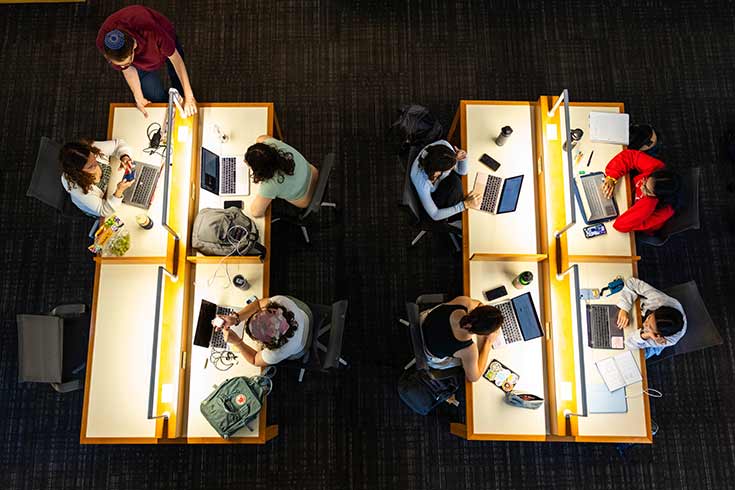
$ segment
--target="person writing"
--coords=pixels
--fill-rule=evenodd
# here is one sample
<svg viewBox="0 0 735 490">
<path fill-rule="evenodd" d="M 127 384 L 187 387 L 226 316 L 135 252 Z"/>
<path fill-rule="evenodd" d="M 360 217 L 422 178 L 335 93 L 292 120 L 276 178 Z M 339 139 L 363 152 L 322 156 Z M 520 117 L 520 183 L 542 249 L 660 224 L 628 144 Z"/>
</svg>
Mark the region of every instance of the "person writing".
<svg viewBox="0 0 735 490">
<path fill-rule="evenodd" d="M 115 70 L 121 71 L 134 96 L 136 107 L 146 118 L 148 114 L 145 108 L 150 102 L 166 102 L 169 96 L 157 72 L 165 63 L 172 85 L 184 98 L 183 109 L 187 117 L 197 112 L 196 103 L 184 62 L 182 49 L 177 38 L 173 25 L 164 15 L 150 8 L 139 5 L 133 5 L 121 9 L 109 16 L 101 26 L 96 39 L 96 46 Z"/>
<path fill-rule="evenodd" d="M 431 310 L 423 320 L 422 327 L 426 348 L 432 356 L 441 358 L 452 357 L 460 359 L 467 381 L 474 382 L 479 380 L 487 365 L 489 352 L 494 341 L 501 332 L 503 317 L 499 309 L 493 306 L 487 305 L 465 296 L 459 296 L 451 301 L 440 305 Z M 473 341 L 473 336 L 477 336 L 477 342 Z"/>
<path fill-rule="evenodd" d="M 473 191 L 464 197 L 462 187 L 461 176 L 467 174 L 468 170 L 467 155 L 465 151 L 454 147 L 445 140 L 439 140 L 424 147 L 412 164 L 410 176 L 413 185 L 427 215 L 434 221 L 446 220 L 453 221 L 457 220 L 461 212 L 473 205 L 479 205 L 482 195 Z"/>
<path fill-rule="evenodd" d="M 260 184 L 257 193 L 250 206 L 250 212 L 253 217 L 262 217 L 273 199 L 279 198 L 287 201 L 298 208 L 306 208 L 311 201 L 317 182 L 319 172 L 302 154 L 288 144 L 267 135 L 262 135 L 257 138 L 256 143 L 248 148 L 244 160 L 251 170 L 253 182 Z"/>
<path fill-rule="evenodd" d="M 622 329 L 628 326 L 630 313 L 637 298 L 641 298 L 640 304 L 643 317 L 643 324 L 641 329 L 626 338 L 626 344 L 633 349 L 645 349 L 645 355 L 646 359 L 654 355 L 658 355 L 666 348 L 675 344 L 685 335 L 687 328 L 687 320 L 681 304 L 676 300 L 641 280 L 632 277 L 626 280 L 618 304 L 619 311 L 617 321 L 618 328 Z"/>
<path fill-rule="evenodd" d="M 603 192 L 609 199 L 613 195 L 617 181 L 629 172 L 638 172 L 633 178 L 634 188 L 634 201 L 632 206 L 618 217 L 613 224 L 615 229 L 623 233 L 638 231 L 652 234 L 663 226 L 674 214 L 679 192 L 681 186 L 679 176 L 674 172 L 665 168 L 665 163 L 638 150 L 623 150 L 608 163 L 605 170 L 605 178 L 603 184 Z"/>
<path fill-rule="evenodd" d="M 133 184 L 133 179 L 127 181 L 124 177 L 114 185 L 110 185 L 114 173 L 111 158 L 115 157 L 119 160 L 118 170 L 131 170 L 133 163 L 131 156 L 134 151 L 121 139 L 92 142 L 84 140 L 66 143 L 60 150 L 59 159 L 62 171 L 61 181 L 64 188 L 70 195 L 72 202 L 85 213 L 97 217 L 103 217 L 113 214 L 122 201 L 124 191 Z"/>
<path fill-rule="evenodd" d="M 248 362 L 254 365 L 263 367 L 277 364 L 286 359 L 297 359 L 303 356 L 306 351 L 310 328 L 313 323 L 313 315 L 309 307 L 301 301 L 293 297 L 277 295 L 254 302 L 237 312 L 230 315 L 218 315 L 224 322 L 218 329 L 222 330 L 224 339 Z M 230 327 L 245 321 L 245 333 L 261 347 L 258 351 L 243 341 Z"/>
</svg>

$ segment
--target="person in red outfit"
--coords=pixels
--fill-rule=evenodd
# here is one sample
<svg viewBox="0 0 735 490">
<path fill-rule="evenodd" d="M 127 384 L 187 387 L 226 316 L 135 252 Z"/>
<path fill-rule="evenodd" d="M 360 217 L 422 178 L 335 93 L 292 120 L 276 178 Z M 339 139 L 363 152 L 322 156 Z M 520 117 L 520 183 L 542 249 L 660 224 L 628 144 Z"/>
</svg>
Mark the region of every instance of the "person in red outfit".
<svg viewBox="0 0 735 490">
<path fill-rule="evenodd" d="M 677 174 L 665 168 L 665 163 L 638 150 L 623 150 L 608 163 L 605 170 L 605 179 L 603 185 L 603 189 L 608 198 L 613 195 L 616 183 L 622 177 L 631 171 L 637 173 L 633 176 L 634 188 L 634 204 L 616 219 L 613 225 L 616 230 L 624 233 L 638 231 L 652 234 L 663 226 L 665 222 L 674 215 L 674 209 L 680 187 L 680 180 Z"/>
<path fill-rule="evenodd" d="M 173 86 L 184 96 L 184 111 L 188 117 L 197 112 L 196 101 L 193 94 L 184 62 L 182 48 L 178 41 L 173 25 L 164 15 L 152 9 L 139 5 L 133 5 L 119 10 L 108 17 L 102 25 L 97 35 L 96 46 L 115 70 L 121 71 L 133 94 L 137 108 L 147 117 L 145 106 L 152 102 L 164 102 L 168 100 L 167 90 L 163 86 L 157 72 L 165 63 Z"/>
</svg>

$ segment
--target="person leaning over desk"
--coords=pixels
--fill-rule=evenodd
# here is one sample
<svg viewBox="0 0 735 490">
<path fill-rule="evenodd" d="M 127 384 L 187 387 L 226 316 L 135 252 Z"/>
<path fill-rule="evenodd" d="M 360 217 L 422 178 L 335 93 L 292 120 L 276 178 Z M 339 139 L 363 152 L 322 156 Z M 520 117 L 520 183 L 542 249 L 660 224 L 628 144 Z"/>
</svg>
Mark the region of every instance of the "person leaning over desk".
<svg viewBox="0 0 735 490">
<path fill-rule="evenodd" d="M 319 173 L 317 169 L 307 161 L 303 155 L 291 146 L 281 141 L 266 135 L 258 136 L 255 144 L 249 147 L 245 155 L 245 162 L 251 170 L 254 183 L 260 183 L 257 196 L 252 200 L 250 207 L 250 213 L 252 217 L 262 217 L 273 199 L 282 198 L 298 208 L 305 208 L 309 205 L 315 189 Z"/>
<path fill-rule="evenodd" d="M 313 315 L 309 307 L 301 301 L 293 297 L 276 295 L 270 298 L 261 299 L 230 315 L 217 315 L 225 321 L 222 326 L 217 328 L 222 330 L 224 339 L 251 364 L 263 367 L 276 364 L 286 359 L 298 359 L 305 354 L 311 326 L 313 322 Z M 229 328 L 241 322 L 245 322 L 245 332 L 262 347 L 260 351 L 249 346 L 234 332 Z"/>
<path fill-rule="evenodd" d="M 59 158 L 62 169 L 61 181 L 64 188 L 70 195 L 72 202 L 86 214 L 98 217 L 107 216 L 113 214 L 122 201 L 124 191 L 133 184 L 133 180 L 128 181 L 123 178 L 114 187 L 109 184 L 112 179 L 113 169 L 109 158 L 116 157 L 119 161 L 118 171 L 124 169 L 128 170 L 132 169 L 132 158 L 133 150 L 121 139 L 92 142 L 84 140 L 66 143 L 60 151 Z"/>
<path fill-rule="evenodd" d="M 467 156 L 464 150 L 454 148 L 450 143 L 444 140 L 439 140 L 423 148 L 412 164 L 410 175 L 412 183 L 427 215 L 434 221 L 458 219 L 458 215 L 472 204 L 479 204 L 481 196 L 473 191 L 464 197 L 460 175 L 467 175 L 468 169 Z"/>
<path fill-rule="evenodd" d="M 654 355 L 658 355 L 666 348 L 675 344 L 685 335 L 687 328 L 687 320 L 681 304 L 674 298 L 669 296 L 641 280 L 632 277 L 626 280 L 620 299 L 617 305 L 620 310 L 618 315 L 617 326 L 621 329 L 626 327 L 629 323 L 629 314 L 636 299 L 641 298 L 640 304 L 643 317 L 643 324 L 641 329 L 625 339 L 629 348 L 645 349 L 646 359 Z"/>
<path fill-rule="evenodd" d="M 196 103 L 183 59 L 183 51 L 177 37 L 172 22 L 162 14 L 152 9 L 139 5 L 134 5 L 123 8 L 112 14 L 102 24 L 96 39 L 96 46 L 115 70 L 121 71 L 135 98 L 136 107 L 147 117 L 145 107 L 151 102 L 165 102 L 169 99 L 167 91 L 163 86 L 157 71 L 166 63 L 172 84 L 184 97 L 184 111 L 187 117 L 197 112 Z"/>
<path fill-rule="evenodd" d="M 623 150 L 608 163 L 605 170 L 605 179 L 603 183 L 603 191 L 608 198 L 612 197 L 617 181 L 629 172 L 637 172 L 633 178 L 634 186 L 634 202 L 632 206 L 618 217 L 613 224 L 615 229 L 623 233 L 638 231 L 652 234 L 663 226 L 674 214 L 679 192 L 681 185 L 679 176 L 674 172 L 665 168 L 665 163 L 638 150 Z"/>
<path fill-rule="evenodd" d="M 433 357 L 443 358 L 452 357 L 460 359 L 465 373 L 466 379 L 471 382 L 479 380 L 486 366 L 490 348 L 501 331 L 503 320 L 502 312 L 494 306 L 486 305 L 478 301 L 465 296 L 459 296 L 451 301 L 437 306 L 427 314 L 422 323 L 422 329 L 426 348 Z M 477 345 L 473 340 L 473 335 L 477 335 Z"/>
</svg>

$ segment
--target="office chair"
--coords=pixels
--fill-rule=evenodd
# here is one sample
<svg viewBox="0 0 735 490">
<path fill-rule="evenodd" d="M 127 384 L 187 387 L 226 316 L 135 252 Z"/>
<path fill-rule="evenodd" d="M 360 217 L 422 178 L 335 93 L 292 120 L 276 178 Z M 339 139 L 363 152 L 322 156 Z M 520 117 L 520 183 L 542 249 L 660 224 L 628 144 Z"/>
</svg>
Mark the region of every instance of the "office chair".
<svg viewBox="0 0 735 490">
<path fill-rule="evenodd" d="M 679 355 L 723 344 L 723 341 L 713 321 L 699 292 L 694 280 L 665 289 L 665 293 L 675 298 L 681 303 L 687 318 L 687 331 L 681 339 L 673 346 L 665 348 L 660 355 L 649 358 L 646 363 L 651 364 Z"/>
<path fill-rule="evenodd" d="M 41 140 L 35 165 L 26 195 L 34 198 L 52 207 L 66 217 L 75 218 L 83 216 L 88 216 L 95 219 L 88 236 L 93 237 L 99 224 L 99 220 L 97 216 L 88 215 L 77 208 L 72 202 L 68 192 L 64 189 L 61 180 L 62 171 L 59 162 L 59 152 L 62 145 L 44 136 Z"/>
<path fill-rule="evenodd" d="M 410 177 L 411 167 L 413 162 L 421 149 L 422 148 L 414 145 L 409 152 L 406 164 L 403 191 L 400 206 L 407 209 L 413 219 L 413 224 L 419 228 L 419 231 L 409 246 L 413 246 L 428 232 L 446 233 L 450 237 L 456 253 L 462 250 L 458 240 L 461 235 L 461 221 L 453 223 L 448 223 L 441 221 L 435 221 L 427 216 L 417 195 Z M 397 158 L 400 166 L 404 164 L 398 155 Z"/>
<path fill-rule="evenodd" d="M 300 227 L 306 243 L 309 244 L 310 240 L 306 225 L 306 218 L 312 213 L 318 213 L 321 207 L 327 207 L 336 208 L 336 204 L 329 202 L 323 202 L 323 200 L 329 176 L 335 164 L 336 157 L 335 153 L 328 153 L 325 157 L 319 170 L 319 174 L 315 191 L 309 204 L 305 210 L 300 214 L 296 216 L 280 216 L 272 219 L 270 223 L 275 223 L 281 221 L 293 224 Z"/>
<path fill-rule="evenodd" d="M 403 369 L 408 370 L 411 366 L 416 365 L 417 369 L 442 370 L 447 370 L 459 367 L 461 375 L 463 372 L 461 365 L 461 361 L 457 358 L 451 357 L 441 358 L 433 356 L 426 347 L 421 326 L 426 315 L 433 307 L 446 301 L 446 294 L 427 294 L 419 296 L 414 303 L 410 302 L 406 303 L 407 320 L 403 319 L 399 320 L 402 324 L 409 327 L 409 333 L 413 350 L 414 358 Z"/>
<path fill-rule="evenodd" d="M 340 300 L 331 305 L 313 304 L 308 305 L 314 315 L 314 323 L 310 331 L 305 354 L 299 359 L 285 361 L 279 364 L 288 367 L 299 367 L 298 381 L 302 382 L 306 370 L 326 372 L 349 364 L 341 357 L 342 343 L 348 305 L 348 300 Z M 328 334 L 325 346 L 321 339 Z"/>
<path fill-rule="evenodd" d="M 665 244 L 671 236 L 693 229 L 697 230 L 700 228 L 699 207 L 699 180 L 700 170 L 698 166 L 693 168 L 685 169 L 679 172 L 681 179 L 680 206 L 672 217 L 664 224 L 662 228 L 652 235 L 641 233 L 636 233 L 636 240 L 647 245 L 660 246 Z"/>
<path fill-rule="evenodd" d="M 84 304 L 68 304 L 58 306 L 45 315 L 18 314 L 16 318 L 18 326 L 18 336 L 19 382 L 40 382 L 49 383 L 57 392 L 64 393 L 81 389 L 84 381 L 78 375 L 86 366 L 87 349 L 90 323 L 90 316 Z"/>
</svg>

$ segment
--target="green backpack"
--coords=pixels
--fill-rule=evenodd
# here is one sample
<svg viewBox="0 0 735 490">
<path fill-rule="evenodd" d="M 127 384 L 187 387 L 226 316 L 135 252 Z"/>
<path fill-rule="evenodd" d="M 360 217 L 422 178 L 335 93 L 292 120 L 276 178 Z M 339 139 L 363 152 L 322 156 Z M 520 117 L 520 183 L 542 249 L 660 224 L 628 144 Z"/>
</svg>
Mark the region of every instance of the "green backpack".
<svg viewBox="0 0 735 490">
<path fill-rule="evenodd" d="M 261 409 L 263 400 L 272 388 L 272 376 L 275 371 L 274 367 L 270 366 L 260 376 L 248 377 L 243 376 L 227 379 L 218 386 L 213 391 L 200 405 L 200 412 L 221 437 L 227 439 L 244 427 L 253 430 L 249 423 L 257 416 Z"/>
</svg>

